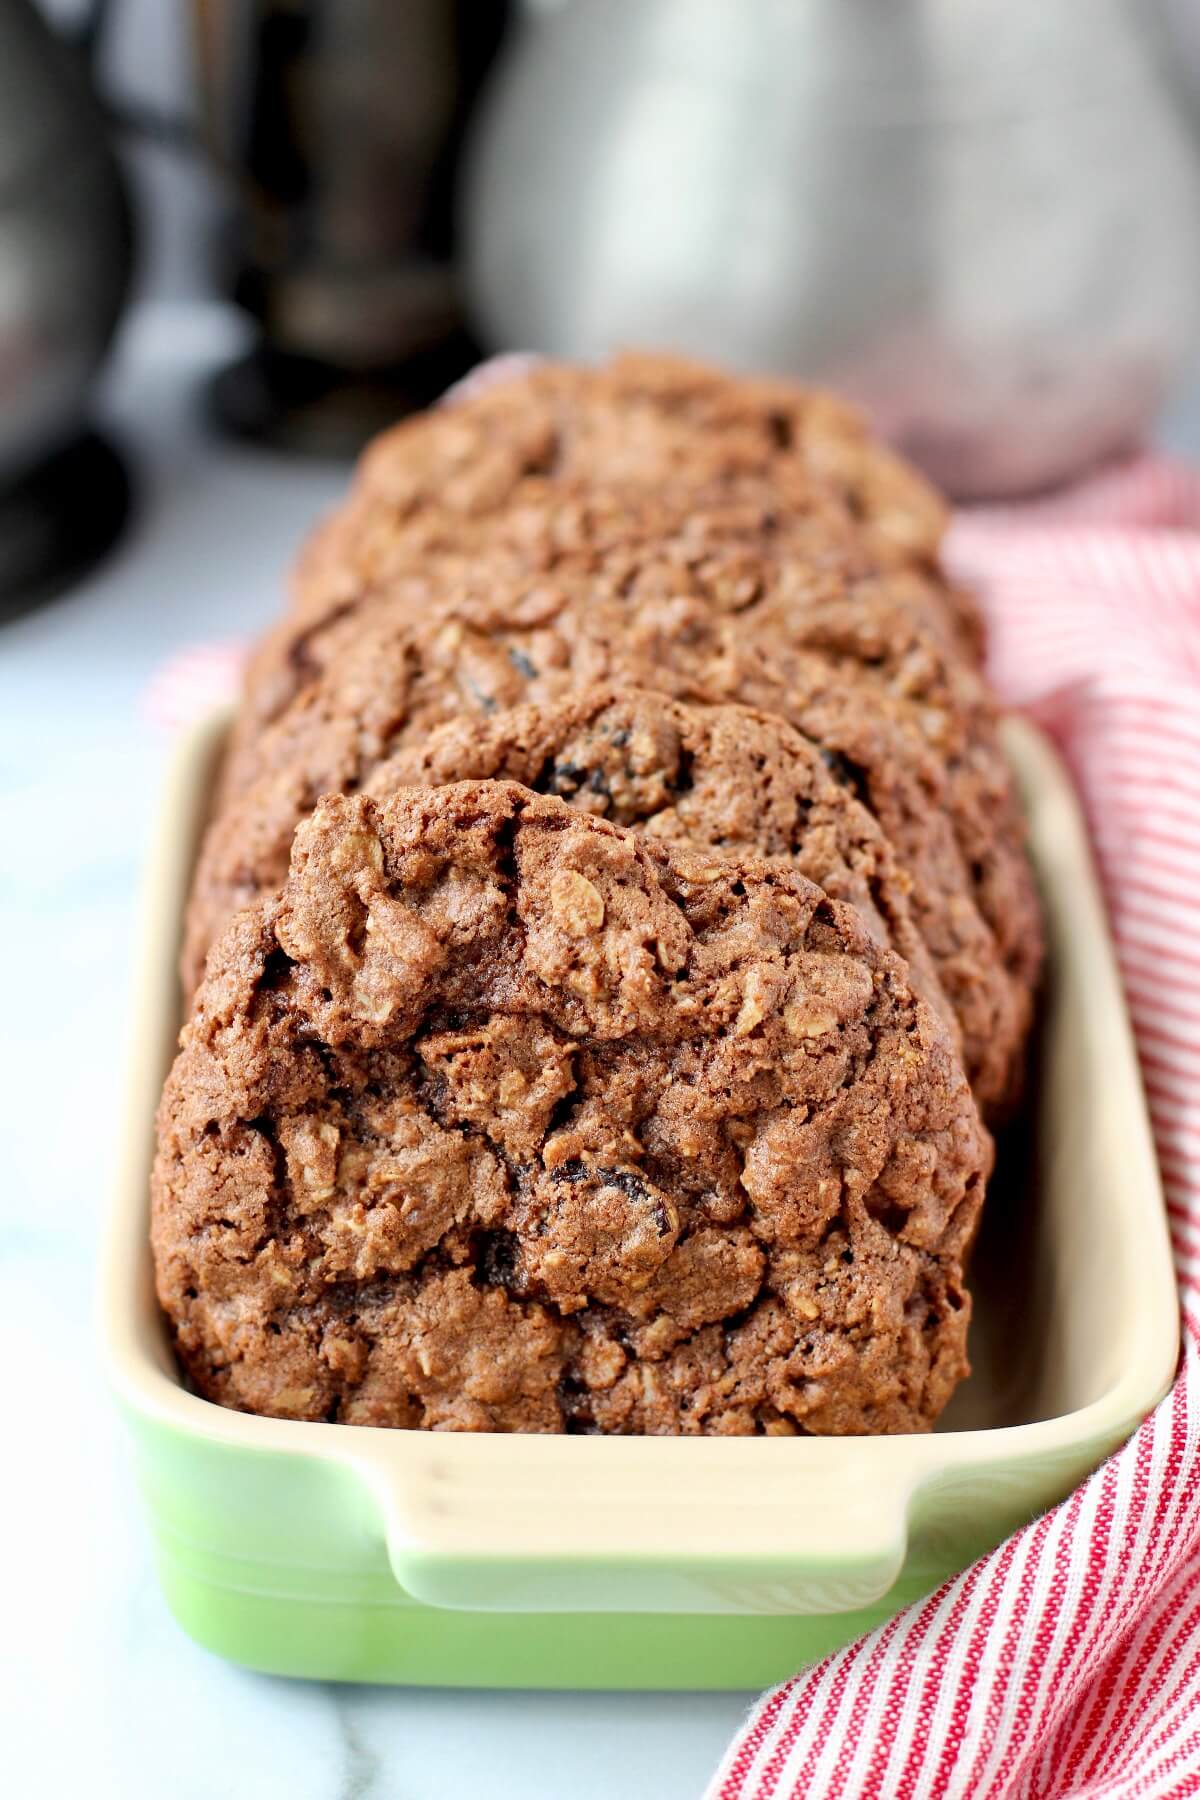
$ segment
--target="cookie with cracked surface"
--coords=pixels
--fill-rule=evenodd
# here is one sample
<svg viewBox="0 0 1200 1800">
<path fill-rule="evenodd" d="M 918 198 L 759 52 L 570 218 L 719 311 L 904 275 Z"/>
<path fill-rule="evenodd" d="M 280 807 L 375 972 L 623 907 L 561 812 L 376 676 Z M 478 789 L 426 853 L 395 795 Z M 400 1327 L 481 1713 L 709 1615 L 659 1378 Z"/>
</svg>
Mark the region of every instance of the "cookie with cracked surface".
<svg viewBox="0 0 1200 1800">
<path fill-rule="evenodd" d="M 414 617 L 453 616 L 465 607 L 479 615 L 489 607 L 496 622 L 513 618 L 534 619 L 564 593 L 623 591 L 631 599 L 692 596 L 729 614 L 761 604 L 787 603 L 794 608 L 885 591 L 919 614 L 927 628 L 961 651 L 960 634 L 943 585 L 927 571 L 907 566 L 881 569 L 852 521 L 819 500 L 787 499 L 761 480 L 659 478 L 642 487 L 604 482 L 595 474 L 570 486 L 561 479 L 507 521 L 473 534 L 456 530 L 392 556 L 388 531 L 377 544 L 375 523 L 358 519 L 355 498 L 324 529 L 326 536 L 345 539 L 349 549 L 330 553 L 340 569 L 320 602 L 294 607 L 262 641 L 248 667 L 241 735 L 254 735 L 340 655 L 343 646 L 379 608 L 404 608 Z"/>
<path fill-rule="evenodd" d="M 241 911 L 216 947 L 160 1106 L 152 1227 L 158 1287 L 184 1367 L 199 1392 L 224 1404 L 282 1416 L 455 1429 L 750 1433 L 928 1429 L 966 1368 L 963 1257 L 974 1233 L 991 1152 L 945 1028 L 856 914 L 795 872 L 750 856 L 725 862 L 627 831 L 506 781 L 324 800 L 299 829 L 283 890 Z"/>
<path fill-rule="evenodd" d="M 834 773 L 878 819 L 911 883 L 914 916 L 961 1026 L 968 1073 L 985 1110 L 999 1117 L 1017 1092 L 1040 957 L 1038 910 L 1009 772 L 999 744 L 995 706 L 982 680 L 890 580 L 860 585 L 853 598 L 813 590 L 802 605 L 768 587 L 726 603 L 675 577 L 687 565 L 681 540 L 645 543 L 601 577 L 533 585 L 480 571 L 428 618 L 385 603 L 355 611 L 329 630 L 342 632 L 336 653 L 317 657 L 317 671 L 269 728 L 235 748 L 225 795 L 202 851 L 189 916 L 183 978 L 192 992 L 209 942 L 235 907 L 282 880 L 295 823 L 323 792 L 357 789 L 386 755 L 423 743 L 430 729 L 458 716 L 484 718 L 525 701 L 553 703 L 594 683 L 625 684 L 707 703 L 734 702 L 777 714 L 826 750 Z"/>
<path fill-rule="evenodd" d="M 947 518 L 945 504 L 924 479 L 869 434 L 857 414 L 827 393 L 784 382 L 747 379 L 671 358 L 625 355 L 598 369 L 548 362 L 435 411 L 404 421 L 367 447 L 347 502 L 312 536 L 293 573 L 293 604 L 302 614 L 318 615 L 359 594 L 412 575 L 431 554 L 507 546 L 524 556 L 552 557 L 557 539 L 546 516 L 599 490 L 633 495 L 678 489 L 695 495 L 698 510 L 725 497 L 769 504 L 781 521 L 797 528 L 796 545 L 837 546 L 871 570 L 906 567 L 923 569 L 950 628 L 970 655 L 979 657 L 982 622 L 974 601 L 938 576 L 937 551 Z"/>
</svg>

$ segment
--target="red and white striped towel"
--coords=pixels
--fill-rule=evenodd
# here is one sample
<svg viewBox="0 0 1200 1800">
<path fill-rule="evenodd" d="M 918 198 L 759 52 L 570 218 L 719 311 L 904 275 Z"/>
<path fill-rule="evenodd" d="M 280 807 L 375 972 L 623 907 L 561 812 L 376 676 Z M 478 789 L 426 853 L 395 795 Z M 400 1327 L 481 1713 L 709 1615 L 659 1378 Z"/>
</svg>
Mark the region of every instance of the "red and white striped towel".
<svg viewBox="0 0 1200 1800">
<path fill-rule="evenodd" d="M 1182 1365 L 1172 1393 L 1129 1442 L 1067 1500 L 925 1600 L 762 1698 L 710 1784 L 709 1799 L 925 1800 L 944 1796 L 1150 1800 L 1200 1793 L 1200 473 L 1147 457 L 1103 473 L 1070 494 L 1024 507 L 982 510 L 955 521 L 948 552 L 954 573 L 981 592 L 990 619 L 992 673 L 1007 699 L 1032 711 L 1057 740 L 1073 770 L 1088 813 L 1140 1049 L 1168 1202 L 1185 1323 Z M 238 649 L 207 647 L 180 654 L 147 695 L 148 710 L 163 723 L 182 723 L 234 688 Z"/>
</svg>

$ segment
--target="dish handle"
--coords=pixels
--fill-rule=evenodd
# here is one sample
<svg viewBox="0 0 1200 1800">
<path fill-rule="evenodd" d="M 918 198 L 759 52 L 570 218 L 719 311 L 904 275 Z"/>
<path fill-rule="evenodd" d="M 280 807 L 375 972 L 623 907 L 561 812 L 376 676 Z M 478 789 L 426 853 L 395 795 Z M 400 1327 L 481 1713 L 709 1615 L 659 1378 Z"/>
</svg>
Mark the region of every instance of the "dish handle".
<svg viewBox="0 0 1200 1800">
<path fill-rule="evenodd" d="M 675 1440 L 680 1461 L 694 1463 L 686 1485 L 688 1506 L 657 1502 L 662 1440 L 581 1440 L 569 1479 L 551 1440 L 442 1437 L 426 1455 L 364 1470 L 382 1512 L 389 1559 L 398 1583 L 418 1602 L 442 1608 L 523 1612 L 823 1614 L 860 1610 L 887 1595 L 905 1562 L 915 1470 L 896 1465 L 894 1440 L 884 1482 L 871 1480 L 862 1440 Z"/>
</svg>

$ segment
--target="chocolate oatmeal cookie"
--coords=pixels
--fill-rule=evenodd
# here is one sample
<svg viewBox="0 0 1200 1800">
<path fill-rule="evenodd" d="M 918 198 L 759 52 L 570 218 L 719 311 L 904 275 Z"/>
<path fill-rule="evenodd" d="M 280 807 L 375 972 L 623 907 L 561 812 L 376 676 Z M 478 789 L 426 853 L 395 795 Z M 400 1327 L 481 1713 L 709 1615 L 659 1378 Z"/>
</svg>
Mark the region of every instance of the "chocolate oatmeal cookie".
<svg viewBox="0 0 1200 1800">
<path fill-rule="evenodd" d="M 451 1429 L 729 1433 L 906 1431 L 928 1428 L 966 1368 L 962 1257 L 974 1231 L 990 1152 L 945 1029 L 852 910 L 780 863 L 715 857 L 617 827 L 509 782 L 325 799 L 298 830 L 285 886 L 239 913 L 217 945 L 161 1104 L 152 1216 L 158 1286 L 184 1366 L 199 1392 L 224 1404 L 278 1416 Z"/>
<path fill-rule="evenodd" d="M 386 756 L 424 742 L 430 728 L 458 717 L 481 718 L 525 701 L 552 702 L 593 683 L 625 684 L 707 703 L 732 701 L 777 714 L 825 750 L 831 771 L 876 817 L 912 884 L 913 915 L 961 1026 L 967 1072 L 988 1115 L 999 1116 L 1016 1091 L 1040 953 L 1038 915 L 1008 770 L 997 740 L 995 708 L 980 677 L 954 652 L 934 623 L 888 578 L 822 594 L 818 571 L 805 604 L 754 579 L 748 547 L 740 565 L 744 588 L 677 581 L 681 542 L 645 543 L 601 579 L 531 585 L 527 577 L 509 582 L 485 569 L 421 618 L 404 604 L 360 608 L 325 631 L 340 632 L 336 656 L 309 647 L 312 671 L 270 727 L 236 747 L 222 807 L 203 847 L 190 914 L 184 973 L 190 991 L 202 969 L 204 951 L 233 909 L 282 880 L 294 825 L 324 792 L 358 789 Z M 698 520 L 692 557 L 705 563 L 703 522 Z"/>
<path fill-rule="evenodd" d="M 933 564 L 947 523 L 946 502 L 914 468 L 872 436 L 858 412 L 830 393 L 783 380 L 739 377 L 700 363 L 666 355 L 626 353 L 594 367 L 543 361 L 502 382 L 476 386 L 443 411 L 401 423 L 375 440 L 361 459 L 356 491 L 391 506 L 398 528 L 450 511 L 464 521 L 500 514 L 529 477 L 653 483 L 685 470 L 693 481 L 762 475 L 778 480 L 781 492 L 806 505 L 825 494 L 851 516 L 885 560 Z M 458 428 L 429 435 L 451 417 Z"/>
<path fill-rule="evenodd" d="M 562 485 L 522 510 L 517 542 L 496 527 L 474 538 L 460 533 L 417 555 L 374 555 L 355 518 L 353 501 L 329 528 L 353 539 L 354 549 L 338 557 L 339 573 L 323 603 L 296 607 L 265 637 L 249 665 L 237 742 L 253 738 L 385 611 L 405 611 L 416 619 L 466 615 L 500 624 L 531 622 L 561 605 L 563 598 L 694 599 L 729 615 L 785 604 L 797 612 L 832 599 L 851 603 L 883 593 L 913 611 L 950 652 L 962 654 L 961 634 L 944 586 L 928 573 L 909 567 L 879 570 L 861 534 L 846 518 L 819 506 L 785 505 L 760 482 L 706 484 L 690 479 L 650 482 L 644 487 L 603 485 L 595 477 L 571 490 Z"/>
<path fill-rule="evenodd" d="M 347 503 L 314 535 L 294 572 L 295 610 L 310 620 L 364 594 L 417 578 L 430 555 L 506 550 L 546 570 L 570 539 L 570 515 L 593 495 L 613 494 L 634 505 L 638 495 L 690 495 L 695 513 L 724 504 L 757 505 L 773 514 L 781 552 L 794 558 L 844 556 L 850 570 L 920 569 L 961 646 L 978 657 L 983 636 L 975 602 L 939 577 L 936 557 L 946 519 L 945 506 L 919 475 L 866 434 L 858 417 L 830 396 L 782 382 L 750 382 L 670 358 L 624 357 L 598 370 L 546 362 L 519 377 L 397 426 L 367 448 Z M 554 516 L 565 508 L 569 535 L 561 546 Z"/>
</svg>

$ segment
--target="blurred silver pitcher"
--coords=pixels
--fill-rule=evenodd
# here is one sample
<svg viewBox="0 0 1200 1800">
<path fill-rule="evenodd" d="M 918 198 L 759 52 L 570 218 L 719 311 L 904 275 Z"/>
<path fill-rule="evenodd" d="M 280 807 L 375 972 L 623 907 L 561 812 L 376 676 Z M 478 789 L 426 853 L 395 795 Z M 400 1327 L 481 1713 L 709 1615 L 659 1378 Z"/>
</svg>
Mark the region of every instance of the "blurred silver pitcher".
<svg viewBox="0 0 1200 1800">
<path fill-rule="evenodd" d="M 1162 80 L 1152 19 L 1136 0 L 574 0 L 548 8 L 545 0 L 503 57 L 476 130 L 465 192 L 469 289 L 478 321 L 492 344 L 587 356 L 625 342 L 676 348 L 742 365 L 828 380 L 863 401 L 883 430 L 949 490 L 963 497 L 1012 495 L 1050 485 L 1127 446 L 1147 427 L 1200 322 L 1200 182 L 1192 141 Z"/>
</svg>

